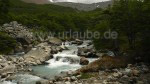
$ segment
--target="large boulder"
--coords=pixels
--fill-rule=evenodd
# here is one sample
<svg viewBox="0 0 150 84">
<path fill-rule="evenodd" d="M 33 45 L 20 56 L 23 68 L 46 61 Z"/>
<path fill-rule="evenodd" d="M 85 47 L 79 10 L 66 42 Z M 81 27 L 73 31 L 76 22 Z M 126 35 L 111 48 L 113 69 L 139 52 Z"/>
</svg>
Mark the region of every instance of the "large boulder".
<svg viewBox="0 0 150 84">
<path fill-rule="evenodd" d="M 54 37 L 55 38 L 49 38 L 48 42 L 51 44 L 60 45 L 62 44 L 62 40 L 59 39 Z"/>
<path fill-rule="evenodd" d="M 26 54 L 24 56 L 25 62 L 28 64 L 32 65 L 36 65 L 46 63 L 44 62 L 50 59 L 52 55 L 51 54 L 51 47 L 50 49 L 51 45 L 50 47 L 47 43 L 43 43 L 39 44 L 36 48 L 34 48 Z"/>
<path fill-rule="evenodd" d="M 40 80 L 35 83 L 37 84 L 49 84 L 49 81 L 47 80 Z"/>
<path fill-rule="evenodd" d="M 77 52 L 78 56 L 89 58 L 97 58 L 98 56 L 96 54 L 95 50 L 91 48 L 83 47 L 79 47 L 78 50 L 78 54 Z"/>
<path fill-rule="evenodd" d="M 80 65 L 88 65 L 89 63 L 88 59 L 84 58 L 86 57 L 81 57 L 80 60 Z"/>
</svg>

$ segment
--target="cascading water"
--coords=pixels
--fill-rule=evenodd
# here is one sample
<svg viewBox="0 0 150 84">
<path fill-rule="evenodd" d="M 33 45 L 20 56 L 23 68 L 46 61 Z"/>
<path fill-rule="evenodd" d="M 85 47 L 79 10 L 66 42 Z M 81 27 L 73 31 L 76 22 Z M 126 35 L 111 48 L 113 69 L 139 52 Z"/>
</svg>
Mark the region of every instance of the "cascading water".
<svg viewBox="0 0 150 84">
<path fill-rule="evenodd" d="M 56 54 L 54 54 L 54 58 L 47 61 L 49 64 L 50 65 L 45 65 L 33 66 L 32 69 L 34 70 L 34 74 L 35 74 L 41 77 L 45 77 L 51 79 L 52 79 L 56 76 L 64 75 L 60 73 L 62 72 L 69 71 L 71 71 L 69 70 L 73 71 L 80 68 L 82 66 L 78 63 L 80 62 L 80 58 L 81 57 L 77 56 L 78 47 L 87 47 L 87 45 L 89 41 L 84 41 L 84 43 L 83 44 L 79 46 L 75 45 L 72 45 L 68 42 L 67 42 L 61 45 L 68 48 L 68 50 L 65 50 Z M 16 79 L 13 81 L 12 82 L 8 81 L 0 82 L 0 84 L 17 84 L 18 80 L 20 82 L 21 80 L 21 84 L 35 84 L 36 80 L 37 81 L 42 79 L 40 78 L 39 77 L 27 74 L 18 74 L 17 76 L 16 74 Z M 95 59 L 89 58 L 89 62 L 91 62 L 95 60 L 97 59 L 93 58 Z"/>
<path fill-rule="evenodd" d="M 63 52 L 60 52 L 56 54 L 54 54 L 54 58 L 47 61 L 49 64 L 50 65 L 47 65 L 43 66 L 45 65 L 37 66 L 33 67 L 33 69 L 35 72 L 37 74 L 41 76 L 42 76 L 50 78 L 54 78 L 56 76 L 60 75 L 60 73 L 64 71 L 75 70 L 81 67 L 79 64 L 80 58 L 81 57 L 77 56 L 77 46 L 75 45 L 70 45 L 70 43 L 66 43 L 62 45 L 62 46 L 66 45 L 64 46 L 68 48 L 68 50 L 64 50 Z"/>
<path fill-rule="evenodd" d="M 67 46 L 68 50 L 64 50 L 63 52 L 60 52 L 56 54 L 54 54 L 54 58 L 47 61 L 49 64 L 50 65 L 46 65 L 44 66 L 45 65 L 37 66 L 33 67 L 34 72 L 39 75 L 42 76 L 49 78 L 54 78 L 56 76 L 60 75 L 61 72 L 65 71 L 76 70 L 80 68 L 82 66 L 78 63 L 80 62 L 80 58 L 81 57 L 77 56 L 78 47 L 82 47 L 85 46 L 83 47 L 87 46 L 87 42 L 89 41 L 84 41 L 84 43 L 83 44 L 79 46 L 75 45 L 72 45 L 68 42 L 67 42 L 61 45 L 64 46 L 64 44 L 66 48 Z M 89 59 L 90 62 L 94 61 L 96 59 Z"/>
</svg>

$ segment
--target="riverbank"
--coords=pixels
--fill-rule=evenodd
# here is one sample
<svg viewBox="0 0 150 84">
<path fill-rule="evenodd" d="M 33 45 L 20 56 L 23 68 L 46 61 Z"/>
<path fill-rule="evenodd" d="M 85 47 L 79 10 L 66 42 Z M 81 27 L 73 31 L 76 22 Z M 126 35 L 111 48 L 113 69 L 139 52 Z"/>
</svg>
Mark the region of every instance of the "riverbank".
<svg viewBox="0 0 150 84">
<path fill-rule="evenodd" d="M 66 77 L 60 78 L 55 80 L 54 84 L 149 84 L 150 82 L 150 81 L 149 77 L 150 73 L 149 71 L 150 67 L 142 63 L 137 63 L 139 64 L 131 65 L 133 64 L 128 64 L 128 67 L 125 68 L 115 69 L 100 70 L 97 72 L 81 73 L 77 75 L 74 75 Z"/>
</svg>

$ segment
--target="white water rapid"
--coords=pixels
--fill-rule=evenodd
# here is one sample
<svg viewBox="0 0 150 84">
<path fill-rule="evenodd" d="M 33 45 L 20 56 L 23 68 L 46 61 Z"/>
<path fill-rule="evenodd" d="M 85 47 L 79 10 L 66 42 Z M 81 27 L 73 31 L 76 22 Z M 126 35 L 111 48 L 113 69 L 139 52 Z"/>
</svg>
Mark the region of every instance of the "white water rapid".
<svg viewBox="0 0 150 84">
<path fill-rule="evenodd" d="M 69 50 L 65 50 L 56 54 L 54 54 L 54 58 L 47 61 L 50 64 L 48 65 L 47 65 L 43 66 L 45 65 L 37 66 L 33 67 L 34 72 L 39 75 L 42 76 L 50 78 L 52 78 L 56 76 L 60 75 L 60 73 L 66 71 L 71 71 L 69 70 L 73 71 L 78 69 L 82 66 L 79 64 L 80 58 L 81 57 L 77 56 L 78 47 L 83 47 L 84 45 L 84 47 L 88 45 L 86 44 L 90 41 L 84 41 L 84 43 L 83 44 L 79 46 L 75 45 L 70 45 L 70 43 L 65 43 L 65 45 L 68 49 Z M 88 60 L 91 62 L 95 60 L 96 59 L 89 58 Z"/>
</svg>

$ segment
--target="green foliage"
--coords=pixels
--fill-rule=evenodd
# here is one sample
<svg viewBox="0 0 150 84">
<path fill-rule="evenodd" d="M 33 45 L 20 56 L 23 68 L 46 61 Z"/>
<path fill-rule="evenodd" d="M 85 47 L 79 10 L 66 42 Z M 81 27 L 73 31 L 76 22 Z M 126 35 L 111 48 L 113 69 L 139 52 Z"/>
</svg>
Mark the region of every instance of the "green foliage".
<svg viewBox="0 0 150 84">
<path fill-rule="evenodd" d="M 149 37 L 150 35 L 149 31 L 150 29 L 150 1 L 144 1 L 144 2 L 136 0 L 119 0 L 121 1 L 116 0 L 114 3 L 114 5 L 112 7 L 105 10 L 103 12 L 98 20 L 99 20 L 99 22 L 95 27 L 94 29 L 97 31 L 97 30 L 102 33 L 104 33 L 108 28 L 119 33 L 119 37 L 116 39 L 115 40 L 111 39 L 98 39 L 94 40 L 95 45 L 98 50 L 104 49 L 108 49 L 118 53 L 120 52 L 124 52 L 128 53 L 128 51 L 133 51 L 128 54 L 132 53 L 131 56 L 138 57 L 140 57 L 144 59 L 144 61 L 149 60 L 150 58 L 149 56 L 150 54 L 149 52 L 150 48 L 148 45 L 148 44 L 150 41 Z M 104 17 L 107 15 L 107 18 Z M 118 54 L 116 55 L 120 55 L 122 54 Z"/>
<path fill-rule="evenodd" d="M 0 32 L 0 54 L 9 54 L 16 46 L 16 40 L 15 40 L 4 33 Z"/>
<path fill-rule="evenodd" d="M 0 0 L 0 24 L 4 24 L 3 23 L 8 21 L 8 16 L 9 4 L 9 0 Z"/>
</svg>

